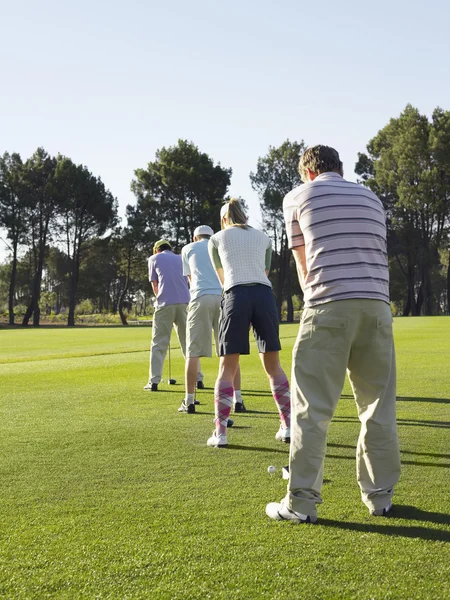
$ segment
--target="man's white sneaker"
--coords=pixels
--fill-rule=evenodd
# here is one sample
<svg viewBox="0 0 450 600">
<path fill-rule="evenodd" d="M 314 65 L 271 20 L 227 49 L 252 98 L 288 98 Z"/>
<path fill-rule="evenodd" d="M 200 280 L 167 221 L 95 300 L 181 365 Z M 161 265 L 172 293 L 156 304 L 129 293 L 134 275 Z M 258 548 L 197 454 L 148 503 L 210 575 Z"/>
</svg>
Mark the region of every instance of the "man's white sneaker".
<svg viewBox="0 0 450 600">
<path fill-rule="evenodd" d="M 226 435 L 225 434 L 221 434 L 217 436 L 215 431 L 214 431 L 212 436 L 207 440 L 207 446 L 220 448 L 221 447 L 226 447 L 228 444 L 228 440 Z"/>
<path fill-rule="evenodd" d="M 194 403 L 188 404 L 185 398 L 182 402 L 181 406 L 179 407 L 178 412 L 182 413 L 195 414 L 195 405 Z"/>
<path fill-rule="evenodd" d="M 275 436 L 275 440 L 281 441 L 285 443 L 290 443 L 290 428 L 284 428 L 281 424 L 280 427 Z"/>
<path fill-rule="evenodd" d="M 386 517 L 390 516 L 391 511 L 393 506 L 392 501 L 389 501 L 387 507 L 380 509 L 371 510 L 370 513 L 373 516 L 381 516 Z"/>
<path fill-rule="evenodd" d="M 314 523 L 318 520 L 316 516 L 305 515 L 292 510 L 288 508 L 282 503 L 273 502 L 266 505 L 266 513 L 271 519 L 278 520 L 288 520 L 298 524 Z"/>
<path fill-rule="evenodd" d="M 143 389 L 146 391 L 151 391 L 153 392 L 158 391 L 158 384 L 156 383 L 149 383 L 145 385 Z"/>
</svg>

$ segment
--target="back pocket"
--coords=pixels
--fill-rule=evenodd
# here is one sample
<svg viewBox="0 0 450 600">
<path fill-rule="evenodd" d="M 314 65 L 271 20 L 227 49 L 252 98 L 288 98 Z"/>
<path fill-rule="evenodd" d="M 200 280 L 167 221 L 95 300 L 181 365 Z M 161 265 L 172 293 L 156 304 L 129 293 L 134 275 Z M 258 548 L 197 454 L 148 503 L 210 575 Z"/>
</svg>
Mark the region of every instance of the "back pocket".
<svg viewBox="0 0 450 600">
<path fill-rule="evenodd" d="M 392 316 L 385 317 L 377 317 L 376 324 L 376 344 L 386 349 L 386 350 L 390 350 L 392 346 L 393 338 L 392 324 L 393 322 Z"/>
<path fill-rule="evenodd" d="M 311 343 L 310 348 L 312 350 L 334 352 L 343 352 L 346 346 L 345 342 L 348 325 L 348 318 L 346 317 L 319 313 L 314 315 L 312 324 Z"/>
</svg>

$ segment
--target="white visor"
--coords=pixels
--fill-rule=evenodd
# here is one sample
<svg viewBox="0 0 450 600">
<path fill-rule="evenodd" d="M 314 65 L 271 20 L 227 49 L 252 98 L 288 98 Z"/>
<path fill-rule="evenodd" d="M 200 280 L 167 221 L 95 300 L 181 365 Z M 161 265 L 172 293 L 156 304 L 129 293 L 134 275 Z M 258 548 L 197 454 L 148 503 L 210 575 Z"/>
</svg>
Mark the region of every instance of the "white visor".
<svg viewBox="0 0 450 600">
<path fill-rule="evenodd" d="M 228 212 L 229 204 L 228 202 L 222 206 L 220 212 L 220 219 L 222 220 L 227 212 Z"/>
</svg>

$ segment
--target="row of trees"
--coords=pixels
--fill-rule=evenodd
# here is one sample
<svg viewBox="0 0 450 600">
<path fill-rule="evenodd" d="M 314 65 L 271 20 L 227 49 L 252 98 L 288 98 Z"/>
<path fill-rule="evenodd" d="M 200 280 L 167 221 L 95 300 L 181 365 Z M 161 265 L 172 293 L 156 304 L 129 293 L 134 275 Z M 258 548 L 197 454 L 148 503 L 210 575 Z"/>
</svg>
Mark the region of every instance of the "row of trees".
<svg viewBox="0 0 450 600">
<path fill-rule="evenodd" d="M 177 145 L 159 150 L 153 162 L 136 171 L 131 187 L 137 202 L 126 207 L 126 226 L 118 226 L 117 202 L 101 181 L 86 168 L 63 156 L 52 157 L 40 148 L 24 163 L 18 154 L 4 154 L 0 161 L 0 224 L 6 232 L 10 258 L 0 269 L 0 303 L 7 294 L 9 321 L 13 325 L 15 305 L 27 305 L 22 323 L 39 325 L 41 309 L 68 312 L 68 325 L 75 324 L 75 306 L 80 300 L 89 299 L 95 310 L 118 312 L 126 325 L 126 310 L 132 306 L 140 312 L 146 313 L 150 304 L 146 260 L 156 239 L 167 236 L 178 250 L 191 239 L 197 224 L 208 223 L 215 229 L 219 229 L 219 207 L 226 198 L 232 171 L 216 163 L 192 143 L 180 139 Z M 366 153 L 360 153 L 355 169 L 362 183 L 372 189 L 383 201 L 387 214 L 392 297 L 397 311 L 405 315 L 448 313 L 450 290 L 449 244 L 450 208 L 450 113 L 436 108 L 430 121 L 409 104 L 399 118 L 393 119 L 369 142 Z M 297 165 L 306 143 L 286 140 L 280 147 L 270 147 L 266 155 L 258 159 L 255 171 L 250 174 L 251 185 L 259 197 L 264 228 L 273 239 L 274 253 L 272 276 L 279 314 L 286 303 L 288 320 L 294 320 L 294 297 L 301 295 L 285 232 L 282 209 L 283 196 L 300 183 Z"/>
<path fill-rule="evenodd" d="M 403 315 L 427 315 L 449 313 L 450 295 L 449 233 L 450 221 L 450 112 L 436 107 L 430 120 L 409 104 L 399 118 L 391 120 L 367 145 L 367 153 L 359 154 L 355 170 L 364 184 L 374 191 L 382 200 L 387 214 L 391 283 L 391 298 L 399 304 Z"/>
<path fill-rule="evenodd" d="M 68 325 L 74 325 L 76 302 L 89 297 L 96 310 L 119 311 L 123 324 L 127 324 L 125 310 L 135 303 L 147 310 L 149 287 L 146 274 L 146 260 L 156 239 L 166 237 L 172 240 L 177 249 L 191 241 L 195 227 L 200 223 L 210 223 L 218 230 L 220 208 L 230 184 L 231 170 L 215 164 L 207 154 L 201 153 L 194 144 L 180 140 L 176 146 L 158 151 L 154 162 L 149 163 L 146 169 L 137 169 L 131 187 L 136 197 L 136 204 L 126 206 L 126 226 L 118 225 L 117 202 L 101 181 L 81 165 L 76 165 L 65 156 L 50 157 L 41 147 L 26 162 L 17 154 L 5 154 L 0 159 L 0 226 L 4 228 L 12 259 L 0 268 L 0 296 L 7 286 L 9 323 L 15 323 L 15 306 L 27 304 L 22 324 L 27 325 L 32 317 L 34 325 L 39 325 L 41 308 L 48 307 L 49 298 L 54 302 L 54 311 L 68 310 Z"/>
<path fill-rule="evenodd" d="M 48 256 L 50 242 L 57 242 L 64 251 L 66 262 L 66 277 L 68 292 L 68 324 L 74 325 L 74 311 L 84 246 L 94 236 L 101 236 L 117 223 L 117 203 L 100 179 L 94 176 L 83 165 L 76 165 L 65 156 L 51 157 L 40 147 L 29 159 L 23 162 L 19 154 L 5 154 L 0 159 L 0 224 L 5 228 L 11 256 L 8 297 L 8 308 L 10 324 L 14 324 L 14 307 L 17 300 L 16 285 L 20 250 L 26 249 L 25 259 L 29 266 L 29 290 L 27 296 L 27 308 L 22 322 L 25 326 L 33 316 L 33 325 L 40 325 L 40 299 L 42 288 L 42 279 Z"/>
<path fill-rule="evenodd" d="M 359 182 L 373 190 L 382 200 L 387 215 L 390 290 L 394 313 L 405 315 L 450 314 L 450 112 L 436 107 L 430 119 L 408 104 L 400 116 L 392 119 L 368 144 L 366 153 L 359 153 L 355 171 L 360 178 Z M 297 279 L 288 250 L 282 210 L 282 199 L 294 187 L 301 184 L 298 172 L 298 162 L 306 144 L 287 141 L 278 148 L 270 147 L 267 155 L 258 160 L 256 172 L 250 174 L 252 185 L 259 195 L 265 229 L 272 236 L 276 250 L 275 288 L 279 307 L 284 300 L 287 304 L 287 318 L 291 321 L 293 314 L 292 296 L 297 292 Z"/>
</svg>

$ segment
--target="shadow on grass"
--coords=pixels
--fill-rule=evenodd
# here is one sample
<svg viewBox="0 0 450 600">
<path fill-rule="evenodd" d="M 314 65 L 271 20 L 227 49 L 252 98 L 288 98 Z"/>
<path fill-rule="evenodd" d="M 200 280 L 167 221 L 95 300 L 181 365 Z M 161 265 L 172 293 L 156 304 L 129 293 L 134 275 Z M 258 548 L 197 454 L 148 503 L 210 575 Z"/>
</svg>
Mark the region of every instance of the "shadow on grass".
<svg viewBox="0 0 450 600">
<path fill-rule="evenodd" d="M 446 398 L 439 398 L 417 397 L 407 397 L 399 396 L 396 398 L 397 402 L 416 402 L 431 403 L 435 403 L 450 404 L 450 399 Z M 343 399 L 354 399 L 354 396 L 351 394 L 342 394 L 341 397 Z"/>
<path fill-rule="evenodd" d="M 438 458 L 446 460 L 450 459 L 450 454 L 427 453 L 410 451 L 404 450 L 400 450 L 401 455 L 426 456 L 424 457 Z M 450 464 L 441 463 L 421 462 L 409 460 L 402 460 L 402 464 L 421 466 L 439 467 L 443 467 L 447 468 L 450 467 Z M 356 452 L 356 446 L 352 445 L 344 444 L 329 443 L 327 446 L 330 448 L 341 448 L 350 449 Z M 352 456 L 338 455 L 334 455 L 326 454 L 327 458 L 339 458 L 352 460 L 356 457 Z"/>
<path fill-rule="evenodd" d="M 410 426 L 427 427 L 446 428 L 450 428 L 450 421 L 432 421 L 426 420 L 404 419 L 397 419 L 397 423 L 400 425 Z"/>
<path fill-rule="evenodd" d="M 437 428 L 450 428 L 450 421 L 445 421 L 423 420 L 407 419 L 397 418 L 397 424 L 400 426 L 430 427 Z M 350 416 L 339 416 L 333 418 L 333 422 L 352 422 L 359 423 L 358 417 Z"/>
<path fill-rule="evenodd" d="M 442 454 L 422 452 L 411 451 L 405 450 L 401 450 L 401 454 L 414 455 L 430 457 L 435 458 L 450 459 L 450 454 Z M 351 449 L 356 451 L 356 447 L 355 445 L 328 443 L 328 447 L 340 448 L 344 448 Z"/>
<path fill-rule="evenodd" d="M 234 419 L 238 418 L 239 419 L 244 418 L 244 420 L 247 416 L 254 415 L 270 415 L 277 416 L 277 413 L 266 412 L 260 411 L 251 411 L 247 410 L 246 413 L 230 413 L 230 418 Z M 215 414 L 213 410 L 211 411 L 198 410 L 198 406 L 196 409 L 195 414 L 200 415 L 214 415 Z M 202 403 L 200 406 L 203 408 L 207 405 Z M 266 417 L 257 417 L 260 418 L 268 418 Z M 250 426 L 246 426 L 247 429 Z"/>
<path fill-rule="evenodd" d="M 0 323 L 0 329 L 20 329 L 24 330 L 31 329 L 37 330 L 48 329 L 64 329 L 68 330 L 92 328 L 93 329 L 97 329 L 106 328 L 110 329 L 115 328 L 122 328 L 127 327 L 120 323 L 104 324 L 81 324 L 77 323 L 73 326 L 68 326 L 66 321 L 61 323 L 42 323 L 38 326 L 34 326 L 31 322 L 27 325 L 22 325 L 21 323 L 17 323 L 13 325 L 9 325 L 8 323 Z M 133 326 L 128 325 L 129 327 Z"/>
<path fill-rule="evenodd" d="M 423 467 L 431 467 L 450 468 L 450 463 L 442 463 L 424 462 L 405 460 L 401 460 L 401 465 L 409 465 Z M 356 458 L 353 456 L 340 455 L 326 454 L 326 458 L 329 459 L 353 460 Z"/>
<path fill-rule="evenodd" d="M 396 518 L 400 518 L 419 521 L 429 522 L 442 525 L 450 525 L 450 514 L 444 513 L 439 513 L 422 510 L 414 506 L 406 505 L 394 505 L 395 512 L 392 514 Z"/>
<path fill-rule="evenodd" d="M 435 403 L 450 404 L 450 399 L 446 398 L 434 398 L 414 397 L 397 397 L 397 402 L 414 402 Z"/>
<path fill-rule="evenodd" d="M 450 454 L 446 454 L 428 453 L 409 451 L 405 450 L 401 450 L 401 454 L 408 455 L 414 455 L 430 457 L 435 458 L 440 458 L 450 460 Z"/>
<path fill-rule="evenodd" d="M 288 458 L 289 452 L 289 444 L 286 449 L 279 449 L 259 447 L 251 446 L 246 446 L 234 444 L 228 444 L 228 450 L 242 450 L 256 452 L 278 453 L 285 454 Z M 235 429 L 234 425 L 232 429 Z"/>
<path fill-rule="evenodd" d="M 394 505 L 392 516 L 383 520 L 383 524 L 369 524 L 339 521 L 328 519 L 320 519 L 319 522 L 322 526 L 352 531 L 359 531 L 365 533 L 376 533 L 389 536 L 400 536 L 410 538 L 418 538 L 433 541 L 450 542 L 450 532 L 414 525 L 410 526 L 404 525 L 394 525 L 389 523 L 389 519 L 405 519 L 413 521 L 419 521 L 441 525 L 450 525 L 450 515 L 442 513 L 429 512 L 421 510 L 412 506 L 402 505 Z"/>
<path fill-rule="evenodd" d="M 171 388 L 178 386 L 181 389 L 163 389 L 159 388 L 157 392 L 152 392 L 149 390 L 142 390 L 143 392 L 149 396 L 149 398 L 155 398 L 162 394 L 173 393 L 177 394 L 182 395 L 184 391 L 184 386 L 181 385 L 183 384 L 175 384 L 175 386 L 171 386 Z"/>
<path fill-rule="evenodd" d="M 245 413 L 239 413 L 240 415 L 245 414 L 251 415 L 252 414 L 271 415 L 277 415 L 279 414 L 275 411 L 263 411 L 247 409 Z"/>
</svg>

